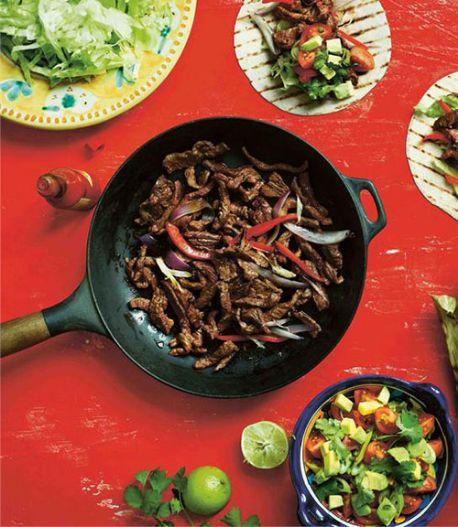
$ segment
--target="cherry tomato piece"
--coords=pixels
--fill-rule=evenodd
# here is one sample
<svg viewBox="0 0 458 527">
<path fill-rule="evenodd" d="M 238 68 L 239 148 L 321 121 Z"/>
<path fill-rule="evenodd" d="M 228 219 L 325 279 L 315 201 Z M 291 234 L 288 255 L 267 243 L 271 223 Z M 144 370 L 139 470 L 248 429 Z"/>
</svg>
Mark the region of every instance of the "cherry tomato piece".
<svg viewBox="0 0 458 527">
<path fill-rule="evenodd" d="M 361 426 L 364 430 L 367 430 L 372 427 L 375 418 L 374 414 L 372 414 L 367 416 L 363 416 L 358 410 L 352 410 L 350 413 L 345 415 L 345 417 L 349 417 L 353 419 L 355 422 L 357 426 Z"/>
<path fill-rule="evenodd" d="M 344 519 L 347 520 L 349 519 L 352 513 L 351 500 L 351 495 L 346 493 L 343 497 L 344 506 L 343 504 L 342 514 Z"/>
<path fill-rule="evenodd" d="M 422 428 L 423 432 L 423 437 L 425 437 L 434 432 L 435 426 L 435 419 L 433 415 L 425 413 L 423 413 L 419 415 L 419 422 Z"/>
<path fill-rule="evenodd" d="M 312 67 L 314 63 L 317 53 L 314 51 L 307 52 L 303 51 L 299 51 L 298 56 L 298 62 L 301 68 L 306 69 L 308 69 Z"/>
<path fill-rule="evenodd" d="M 377 513 L 375 509 L 371 509 L 371 513 L 369 515 L 361 517 L 355 514 L 355 520 L 357 524 L 367 526 L 379 525 L 380 523 Z"/>
<path fill-rule="evenodd" d="M 378 394 L 380 390 L 378 391 L 375 390 L 370 387 L 367 387 L 363 389 L 359 389 L 355 390 L 354 395 L 354 399 L 357 406 L 361 403 L 359 402 L 374 400 L 376 399 Z"/>
<path fill-rule="evenodd" d="M 331 403 L 329 409 L 329 413 L 332 418 L 340 421 L 343 419 L 342 410 L 339 408 L 333 403 Z"/>
<path fill-rule="evenodd" d="M 359 443 L 352 439 L 347 436 L 345 436 L 342 441 L 342 442 L 347 449 L 351 451 L 353 451 L 359 449 L 361 445 Z"/>
<path fill-rule="evenodd" d="M 443 454 L 444 446 L 442 440 L 439 438 L 432 440 L 428 441 L 428 443 L 435 453 L 437 458 L 441 458 Z"/>
<path fill-rule="evenodd" d="M 369 443 L 369 444 L 364 455 L 364 463 L 369 464 L 373 458 L 379 459 L 383 459 L 387 457 L 387 452 L 386 454 L 387 446 L 385 442 L 379 441 L 373 441 Z"/>
<path fill-rule="evenodd" d="M 366 48 L 359 46 L 354 46 L 350 52 L 350 57 L 352 62 L 356 64 L 355 70 L 361 73 L 364 73 L 374 69 L 375 67 L 375 61 L 373 55 Z"/>
<path fill-rule="evenodd" d="M 406 493 L 410 495 L 422 494 L 426 494 L 434 492 L 437 488 L 437 484 L 436 479 L 431 476 L 426 476 L 422 486 L 421 487 L 413 488 L 406 490 Z"/>
<path fill-rule="evenodd" d="M 417 511 L 420 506 L 422 502 L 422 498 L 414 496 L 404 495 L 404 506 L 402 510 L 403 515 L 404 514 L 411 514 Z"/>
<path fill-rule="evenodd" d="M 311 38 L 315 36 L 321 36 L 324 41 L 332 37 L 334 33 L 332 27 L 328 25 L 320 23 L 317 23 L 307 26 L 301 35 L 300 43 L 302 44 Z"/>
<path fill-rule="evenodd" d="M 378 430 L 383 434 L 393 434 L 399 431 L 399 429 L 396 424 L 396 421 L 398 417 L 398 414 L 387 407 L 383 407 L 376 410 L 375 415 L 375 425 Z"/>
<path fill-rule="evenodd" d="M 323 435 L 317 432 L 312 432 L 306 444 L 306 449 L 314 458 L 319 459 L 323 458 L 320 449 L 321 445 L 326 441 Z"/>
</svg>

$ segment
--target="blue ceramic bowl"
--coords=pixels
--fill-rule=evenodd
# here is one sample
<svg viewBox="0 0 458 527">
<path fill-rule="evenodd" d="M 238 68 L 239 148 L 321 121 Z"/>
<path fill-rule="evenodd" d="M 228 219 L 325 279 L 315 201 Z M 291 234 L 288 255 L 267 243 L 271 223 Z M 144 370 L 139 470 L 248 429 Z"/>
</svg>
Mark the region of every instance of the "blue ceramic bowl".
<svg viewBox="0 0 458 527">
<path fill-rule="evenodd" d="M 393 390 L 397 390 L 406 394 L 423 406 L 426 412 L 433 414 L 436 418 L 436 427 L 442 435 L 445 447 L 443 457 L 438 461 L 437 472 L 437 489 L 434 494 L 426 496 L 419 510 L 415 513 L 407 517 L 406 521 L 395 527 L 412 526 L 423 526 L 428 524 L 440 511 L 450 494 L 456 478 L 458 469 L 458 446 L 457 437 L 450 419 L 446 400 L 442 392 L 436 386 L 429 384 L 410 382 L 387 376 L 374 376 L 354 377 L 344 380 L 328 388 L 315 397 L 305 408 L 295 426 L 290 454 L 290 465 L 291 475 L 298 497 L 298 518 L 303 526 L 318 526 L 341 527 L 354 525 L 343 520 L 324 507 L 315 496 L 306 474 L 303 459 L 303 439 L 317 412 L 331 400 L 337 393 L 350 391 L 368 384 L 382 384 Z"/>
</svg>

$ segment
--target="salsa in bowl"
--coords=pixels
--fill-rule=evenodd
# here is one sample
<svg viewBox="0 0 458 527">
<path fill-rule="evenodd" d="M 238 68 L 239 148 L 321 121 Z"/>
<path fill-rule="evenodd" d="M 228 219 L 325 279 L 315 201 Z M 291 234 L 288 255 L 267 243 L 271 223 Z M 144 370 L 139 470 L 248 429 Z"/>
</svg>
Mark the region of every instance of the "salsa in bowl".
<svg viewBox="0 0 458 527">
<path fill-rule="evenodd" d="M 424 525 L 436 515 L 448 497 L 456 475 L 457 455 L 456 436 L 448 416 L 446 402 L 438 388 L 427 384 L 411 383 L 388 377 L 371 376 L 348 379 L 322 392 L 305 409 L 296 426 L 291 454 L 291 472 L 299 498 L 299 519 L 303 525 Z"/>
</svg>

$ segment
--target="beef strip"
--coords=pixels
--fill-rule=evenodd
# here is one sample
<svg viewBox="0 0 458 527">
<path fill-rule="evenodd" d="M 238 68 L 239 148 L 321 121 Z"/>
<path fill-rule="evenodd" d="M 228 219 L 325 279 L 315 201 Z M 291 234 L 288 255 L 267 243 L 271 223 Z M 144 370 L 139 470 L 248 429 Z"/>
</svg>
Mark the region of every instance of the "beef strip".
<svg viewBox="0 0 458 527">
<path fill-rule="evenodd" d="M 229 341 L 226 341 L 219 346 L 214 352 L 203 357 L 198 359 L 194 364 L 194 369 L 203 369 L 212 366 L 217 365 L 214 371 L 218 371 L 226 366 L 235 355 L 235 353 L 238 349 L 237 345 L 233 342 Z"/>
<path fill-rule="evenodd" d="M 268 164 L 258 159 L 251 155 L 245 147 L 243 147 L 242 150 L 245 156 L 250 162 L 257 169 L 263 172 L 273 172 L 275 171 L 286 172 L 294 174 L 299 174 L 305 172 L 308 168 L 308 161 L 304 161 L 302 165 L 298 166 L 294 166 L 286 163 L 282 163 Z"/>
<path fill-rule="evenodd" d="M 310 334 L 315 338 L 321 331 L 321 326 L 310 316 L 304 312 L 302 311 L 293 311 L 292 315 L 301 322 L 306 325 L 310 327 Z"/>
<path fill-rule="evenodd" d="M 191 166 L 185 169 L 184 175 L 188 186 L 194 189 L 199 189 L 203 185 L 199 185 L 196 179 L 196 171 L 195 166 Z"/>
<path fill-rule="evenodd" d="M 190 321 L 188 317 L 188 310 L 189 298 L 184 294 L 185 289 L 180 290 L 174 287 L 171 283 L 167 281 L 163 281 L 161 284 L 170 303 L 170 304 L 178 319 L 179 324 L 182 329 L 190 327 Z"/>
<path fill-rule="evenodd" d="M 263 185 L 261 192 L 262 195 L 269 198 L 279 198 L 284 195 L 289 191 L 289 188 L 284 181 L 281 175 L 276 172 L 273 172 L 269 175 L 268 182 Z M 293 198 L 294 206 L 296 201 Z M 286 203 L 285 206 L 286 209 Z"/>
<path fill-rule="evenodd" d="M 251 207 L 252 207 L 249 211 L 249 216 L 253 224 L 257 224 L 266 222 L 272 219 L 273 213 L 272 207 L 266 199 L 262 196 L 258 196 L 252 202 Z"/>
<path fill-rule="evenodd" d="M 179 153 L 173 153 L 166 156 L 163 161 L 163 166 L 167 172 L 169 174 L 177 170 L 185 169 L 193 166 L 205 159 L 213 159 L 222 155 L 229 151 L 229 149 L 225 143 L 220 143 L 216 145 L 209 141 L 199 141 L 194 144 L 191 150 Z"/>
<path fill-rule="evenodd" d="M 343 257 L 338 245 L 339 244 L 331 244 L 329 245 L 321 246 L 321 250 L 323 254 L 327 261 L 333 265 L 336 269 L 341 270 L 343 266 Z"/>
<path fill-rule="evenodd" d="M 320 255 L 314 248 L 311 243 L 297 237 L 297 243 L 298 243 L 303 255 L 310 259 L 314 264 L 318 270 L 321 275 L 326 277 L 334 283 L 339 284 L 343 282 L 343 278 L 339 274 L 336 268 L 335 268 Z"/>
<path fill-rule="evenodd" d="M 458 110 L 454 110 L 443 115 L 436 120 L 433 126 L 434 130 L 438 131 L 443 133 L 448 141 L 442 154 L 442 158 L 453 165 L 457 165 L 458 157 Z"/>
<path fill-rule="evenodd" d="M 238 257 L 237 262 L 239 266 L 242 270 L 244 279 L 248 281 L 252 280 L 258 277 L 260 275 L 259 274 L 256 270 L 251 262 L 248 262 L 239 258 Z"/>
<path fill-rule="evenodd" d="M 199 309 L 205 309 L 211 303 L 217 292 L 218 288 L 216 284 L 209 284 L 202 289 L 199 296 L 196 301 L 196 307 Z"/>
<path fill-rule="evenodd" d="M 214 262 L 217 272 L 219 279 L 225 282 L 229 282 L 235 279 L 239 275 L 239 271 L 236 263 L 234 260 L 226 258 L 217 258 Z"/>
<path fill-rule="evenodd" d="M 304 207 L 304 211 L 313 218 L 319 221 L 323 225 L 331 225 L 332 221 L 328 216 L 328 212 L 326 208 L 319 204 L 315 197 L 307 174 L 303 173 L 298 176 L 300 177 L 295 177 L 291 185 L 291 188 L 301 200 Z"/>
<path fill-rule="evenodd" d="M 229 290 L 229 286 L 227 282 L 218 281 L 217 285 L 219 290 L 219 298 L 221 307 L 223 311 L 223 315 L 230 315 L 232 310 L 232 304 Z"/>
<path fill-rule="evenodd" d="M 200 249 L 214 250 L 221 242 L 221 235 L 212 233 L 207 231 L 200 232 L 193 230 L 185 230 L 183 234 L 189 243 L 194 247 Z"/>
<path fill-rule="evenodd" d="M 165 334 L 169 334 L 174 324 L 174 320 L 167 316 L 166 312 L 165 312 L 168 306 L 168 302 L 163 290 L 158 286 L 154 288 L 148 310 L 149 316 L 153 324 Z"/>
<path fill-rule="evenodd" d="M 271 308 L 280 301 L 282 294 L 282 290 L 274 285 L 273 283 L 266 279 L 262 279 L 258 278 L 250 282 L 247 295 L 234 301 L 234 305 L 252 306 L 254 307 Z"/>
<path fill-rule="evenodd" d="M 294 308 L 304 305 L 311 298 L 312 294 L 310 289 L 301 289 L 294 292 L 292 297 L 287 301 L 278 304 L 271 309 L 270 308 L 269 315 L 272 320 L 279 320 L 283 318 Z"/>
<path fill-rule="evenodd" d="M 295 44 L 296 41 L 300 36 L 302 32 L 305 25 L 300 24 L 286 29 L 275 31 L 273 35 L 273 39 L 275 44 L 279 49 L 284 50 L 291 50 Z"/>
</svg>

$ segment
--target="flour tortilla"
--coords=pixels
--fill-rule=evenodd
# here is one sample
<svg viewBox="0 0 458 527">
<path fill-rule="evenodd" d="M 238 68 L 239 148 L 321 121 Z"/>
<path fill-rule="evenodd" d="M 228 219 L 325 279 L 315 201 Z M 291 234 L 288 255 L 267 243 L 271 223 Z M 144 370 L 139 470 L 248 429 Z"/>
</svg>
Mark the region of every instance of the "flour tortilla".
<svg viewBox="0 0 458 527">
<path fill-rule="evenodd" d="M 443 175 L 434 168 L 433 163 L 434 159 L 440 159 L 443 151 L 438 145 L 431 142 L 423 142 L 423 137 L 433 132 L 432 127 L 436 119 L 414 114 L 411 120 L 408 130 L 406 152 L 411 171 L 415 182 L 420 191 L 427 200 L 447 213 L 458 221 L 458 198 L 454 192 L 453 188 L 445 179 Z M 419 102 L 420 106 L 428 107 L 441 97 L 454 93 L 458 93 L 458 71 L 444 77 L 434 84 L 425 94 Z"/>
<path fill-rule="evenodd" d="M 366 45 L 374 56 L 376 65 L 375 69 L 359 77 L 359 84 L 352 97 L 342 100 L 327 99 L 318 103 L 307 103 L 304 93 L 297 89 L 283 90 L 281 80 L 271 78 L 270 69 L 276 58 L 269 50 L 258 27 L 251 21 L 250 14 L 266 8 L 269 4 L 263 4 L 261 0 L 245 0 L 236 20 L 234 40 L 235 51 L 239 64 L 255 89 L 267 100 L 282 110 L 298 115 L 319 115 L 337 112 L 360 100 L 371 91 L 386 73 L 391 56 L 391 41 L 390 30 L 384 9 L 378 0 L 336 0 L 334 4 L 341 17 L 340 29 L 353 36 Z M 262 17 L 273 27 L 276 17 L 272 12 Z"/>
</svg>

